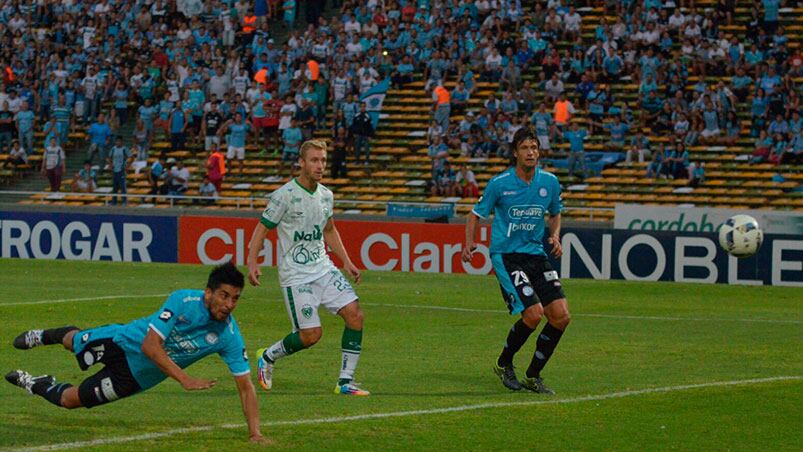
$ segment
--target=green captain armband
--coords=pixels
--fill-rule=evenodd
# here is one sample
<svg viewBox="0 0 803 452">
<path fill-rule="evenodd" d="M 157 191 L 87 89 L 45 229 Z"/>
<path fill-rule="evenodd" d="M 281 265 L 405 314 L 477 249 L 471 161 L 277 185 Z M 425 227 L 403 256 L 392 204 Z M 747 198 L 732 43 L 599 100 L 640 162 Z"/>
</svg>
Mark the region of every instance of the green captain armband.
<svg viewBox="0 0 803 452">
<path fill-rule="evenodd" d="M 270 230 L 275 228 L 279 225 L 276 223 L 274 223 L 268 220 L 263 217 L 260 218 L 260 223 Z"/>
</svg>

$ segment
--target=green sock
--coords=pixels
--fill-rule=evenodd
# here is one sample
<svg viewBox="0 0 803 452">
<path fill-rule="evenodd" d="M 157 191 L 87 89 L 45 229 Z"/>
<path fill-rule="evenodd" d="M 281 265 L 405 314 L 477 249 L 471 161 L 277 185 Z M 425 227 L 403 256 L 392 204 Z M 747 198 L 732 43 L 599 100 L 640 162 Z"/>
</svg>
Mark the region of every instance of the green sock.
<svg viewBox="0 0 803 452">
<path fill-rule="evenodd" d="M 341 345 L 342 349 L 342 364 L 338 384 L 343 385 L 351 382 L 359 359 L 362 347 L 362 341 L 363 331 L 350 329 L 349 327 L 345 327 L 342 337 Z"/>
<path fill-rule="evenodd" d="M 302 350 L 305 348 L 301 340 L 298 332 L 294 332 L 289 334 L 283 339 L 275 343 L 264 352 L 264 357 L 271 362 L 274 362 L 280 358 L 287 356 Z"/>
</svg>

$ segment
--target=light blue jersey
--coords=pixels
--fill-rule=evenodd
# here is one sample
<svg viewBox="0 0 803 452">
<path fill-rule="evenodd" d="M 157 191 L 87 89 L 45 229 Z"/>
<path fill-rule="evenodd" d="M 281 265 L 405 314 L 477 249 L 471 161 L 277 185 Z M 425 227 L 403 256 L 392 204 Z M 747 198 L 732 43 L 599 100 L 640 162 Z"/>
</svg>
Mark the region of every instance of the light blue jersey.
<svg viewBox="0 0 803 452">
<path fill-rule="evenodd" d="M 245 147 L 246 141 L 246 135 L 249 129 L 248 123 L 238 124 L 234 123 L 229 126 L 228 130 L 230 134 L 228 138 L 228 142 L 229 146 L 234 147 L 240 148 Z"/>
<path fill-rule="evenodd" d="M 537 167 L 530 185 L 516 175 L 515 168 L 511 167 L 490 180 L 484 191 L 483 195 L 475 206 L 472 212 L 483 219 L 494 213 L 491 237 L 490 253 L 520 253 L 547 256 L 543 246 L 543 239 L 545 227 L 545 212 L 555 216 L 562 211 L 561 190 L 557 177 Z"/>
<path fill-rule="evenodd" d="M 148 330 L 153 330 L 164 339 L 164 348 L 169 356 L 179 367 L 184 368 L 213 353 L 218 353 L 234 376 L 248 375 L 250 370 L 243 338 L 234 317 L 230 315 L 226 321 L 217 321 L 211 318 L 209 311 L 204 304 L 204 290 L 179 290 L 172 293 L 160 309 L 149 316 L 135 320 L 127 324 L 110 325 L 79 332 L 73 339 L 73 350 L 77 356 L 83 353 L 85 344 L 96 339 L 110 338 L 124 350 L 131 373 L 143 390 L 154 386 L 168 377 L 140 350 Z"/>
</svg>

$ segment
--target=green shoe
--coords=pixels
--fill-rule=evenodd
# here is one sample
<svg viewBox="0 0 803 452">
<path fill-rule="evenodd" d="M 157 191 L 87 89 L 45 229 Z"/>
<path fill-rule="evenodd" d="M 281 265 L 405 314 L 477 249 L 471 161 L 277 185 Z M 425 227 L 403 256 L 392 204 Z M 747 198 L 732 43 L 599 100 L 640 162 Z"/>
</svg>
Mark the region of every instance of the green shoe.
<svg viewBox="0 0 803 452">
<path fill-rule="evenodd" d="M 366 390 L 360 388 L 357 383 L 352 382 L 341 385 L 339 384 L 336 385 L 334 390 L 335 394 L 345 395 L 360 396 L 369 396 L 370 392 Z"/>
<path fill-rule="evenodd" d="M 493 371 L 501 380 L 504 386 L 509 389 L 516 391 L 521 390 L 522 387 L 517 378 L 515 372 L 513 365 L 502 367 L 497 364 L 499 363 L 494 363 Z"/>
<path fill-rule="evenodd" d="M 555 395 L 554 391 L 545 385 L 543 379 L 540 377 L 525 377 L 520 383 L 523 388 L 527 389 L 536 393 L 551 395 Z"/>
</svg>

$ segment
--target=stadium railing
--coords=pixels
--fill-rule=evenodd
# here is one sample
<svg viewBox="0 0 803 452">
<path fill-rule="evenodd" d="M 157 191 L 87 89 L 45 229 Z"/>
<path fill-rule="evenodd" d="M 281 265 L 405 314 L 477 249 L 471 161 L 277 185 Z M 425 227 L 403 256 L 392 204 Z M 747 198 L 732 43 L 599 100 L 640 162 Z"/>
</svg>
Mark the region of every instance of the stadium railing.
<svg viewBox="0 0 803 452">
<path fill-rule="evenodd" d="M 263 209 L 267 196 L 220 196 L 216 198 L 187 195 L 180 195 L 124 194 L 116 194 L 109 192 L 95 192 L 91 193 L 71 192 L 25 191 L 3 190 L 0 193 L 0 204 L 11 203 L 19 203 L 26 200 L 54 202 L 88 199 L 103 202 L 105 206 L 113 206 L 112 199 L 116 197 L 127 200 L 136 200 L 140 202 L 128 204 L 128 207 L 143 208 L 182 207 L 197 207 L 208 208 L 221 207 L 222 201 L 228 201 L 225 206 L 240 209 Z M 358 200 L 336 199 L 334 203 L 336 208 L 340 209 L 341 214 L 348 215 L 352 213 L 349 209 L 370 204 L 381 207 L 384 211 L 389 204 L 400 204 L 426 207 L 443 206 L 446 202 L 418 202 L 375 200 Z M 570 206 L 563 210 L 575 213 L 583 213 L 587 215 L 589 220 L 594 221 L 595 217 L 602 220 L 609 219 L 614 209 L 609 207 Z M 455 209 L 462 207 L 469 209 L 473 207 L 475 203 L 453 202 Z M 155 199 L 163 202 L 158 204 L 146 201 Z M 355 211 L 356 216 L 363 212 Z"/>
</svg>

